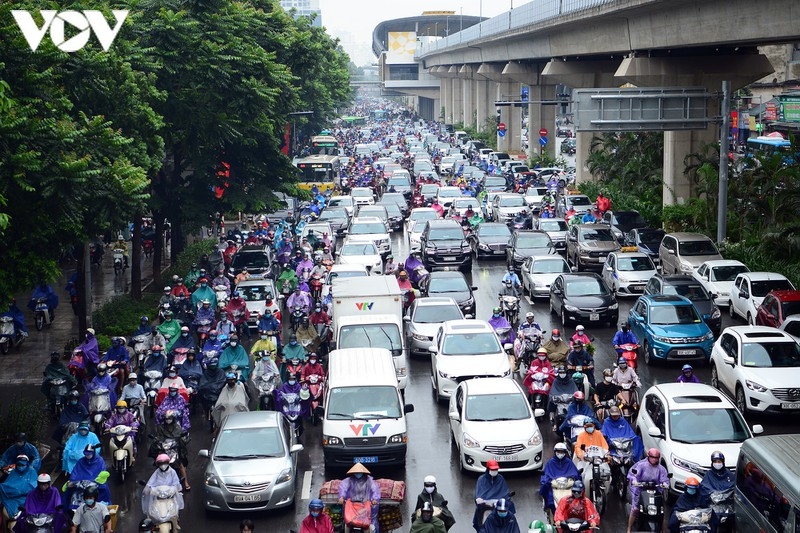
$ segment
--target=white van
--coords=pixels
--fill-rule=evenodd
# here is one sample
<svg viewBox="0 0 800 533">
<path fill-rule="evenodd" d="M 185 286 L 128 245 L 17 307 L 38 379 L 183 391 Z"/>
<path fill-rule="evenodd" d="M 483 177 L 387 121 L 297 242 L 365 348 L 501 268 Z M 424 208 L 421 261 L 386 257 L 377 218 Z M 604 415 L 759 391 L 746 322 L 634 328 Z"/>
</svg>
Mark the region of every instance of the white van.
<svg viewBox="0 0 800 533">
<path fill-rule="evenodd" d="M 414 410 L 413 405 L 404 404 L 399 388 L 391 353 L 383 348 L 354 348 L 331 351 L 328 357 L 328 371 L 326 379 L 324 406 L 319 413 L 322 423 L 324 462 L 326 468 L 346 470 L 356 462 L 381 466 L 406 466 L 407 434 L 406 415 Z"/>
</svg>

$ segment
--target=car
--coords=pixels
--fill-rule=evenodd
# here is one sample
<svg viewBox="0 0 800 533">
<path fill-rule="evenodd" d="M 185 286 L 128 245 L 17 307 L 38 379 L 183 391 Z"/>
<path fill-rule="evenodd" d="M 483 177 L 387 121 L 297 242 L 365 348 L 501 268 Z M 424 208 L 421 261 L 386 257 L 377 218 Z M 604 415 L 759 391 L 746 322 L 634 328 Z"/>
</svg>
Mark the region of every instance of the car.
<svg viewBox="0 0 800 533">
<path fill-rule="evenodd" d="M 485 217 L 485 214 L 481 202 L 475 198 L 470 196 L 467 196 L 457 199 L 453 202 L 453 206 L 458 216 L 463 216 L 470 206 L 475 213 Z"/>
<path fill-rule="evenodd" d="M 738 409 L 745 414 L 749 412 L 800 413 L 800 345 L 795 338 L 786 332 L 765 326 L 735 326 L 726 328 L 713 347 L 711 359 L 711 384 L 716 388 L 730 393 Z"/>
<path fill-rule="evenodd" d="M 781 324 L 778 328 L 779 330 L 784 331 L 792 336 L 800 343 L 800 313 L 786 316 Z"/>
<path fill-rule="evenodd" d="M 533 229 L 543 231 L 547 233 L 553 243 L 556 250 L 560 252 L 566 252 L 566 240 L 569 229 L 566 220 L 555 218 L 545 218 L 533 217 L 532 221 Z"/>
<path fill-rule="evenodd" d="M 618 296 L 629 296 L 642 294 L 649 279 L 657 273 L 657 269 L 647 254 L 636 252 L 613 252 L 608 255 L 602 271 L 602 276 L 609 288 Z"/>
<path fill-rule="evenodd" d="M 432 163 L 429 159 L 422 159 L 416 158 L 412 169 L 416 179 L 420 179 L 423 175 L 427 173 L 431 173 L 435 174 L 434 167 Z"/>
<path fill-rule="evenodd" d="M 275 283 L 270 279 L 250 279 L 239 282 L 235 287 L 234 291 L 239 291 L 240 295 L 245 302 L 248 312 L 247 324 L 251 328 L 256 328 L 259 317 L 265 310 L 265 303 L 267 294 L 271 295 L 276 301 L 282 299 L 283 295 L 279 293 L 276 289 Z"/>
<path fill-rule="evenodd" d="M 735 260 L 712 260 L 703 262 L 695 271 L 691 273 L 692 277 L 703 285 L 708 292 L 716 295 L 714 303 L 719 306 L 728 306 L 730 302 L 730 296 L 735 278 L 738 274 L 750 271 L 748 267 L 739 261 Z"/>
<path fill-rule="evenodd" d="M 354 201 L 352 196 L 346 195 L 341 196 L 334 196 L 328 199 L 328 202 L 326 208 L 342 207 L 346 209 L 350 217 L 352 217 L 354 213 Z"/>
<path fill-rule="evenodd" d="M 593 203 L 588 196 L 579 194 L 572 194 L 568 195 L 561 195 L 557 197 L 556 202 L 555 213 L 557 218 L 565 218 L 567 212 L 571 210 L 569 209 L 574 207 L 575 213 L 581 216 L 592 209 Z"/>
<path fill-rule="evenodd" d="M 572 272 L 565 259 L 559 255 L 536 255 L 525 258 L 521 268 L 521 281 L 523 294 L 527 292 L 532 298 L 545 298 L 549 297 L 550 289 L 551 285 L 560 274 Z"/>
<path fill-rule="evenodd" d="M 512 379 L 512 371 L 508 356 L 491 325 L 482 320 L 467 319 L 446 321 L 441 324 L 435 336 L 433 344 L 430 349 L 431 355 L 431 384 L 435 398 L 440 402 L 451 397 L 460 382 L 474 378 L 499 377 Z"/>
<path fill-rule="evenodd" d="M 663 229 L 649 228 L 634 228 L 628 234 L 626 240 L 626 246 L 635 246 L 639 252 L 648 254 L 653 262 L 658 266 L 660 265 L 659 248 L 661 241 L 666 233 Z"/>
<path fill-rule="evenodd" d="M 478 225 L 473 232 L 471 236 L 473 250 L 478 260 L 482 257 L 505 258 L 507 254 L 507 249 L 511 236 L 511 232 L 506 224 L 495 222 L 485 222 Z"/>
<path fill-rule="evenodd" d="M 705 384 L 693 383 L 664 383 L 650 387 L 642 396 L 641 409 L 635 424 L 637 433 L 641 434 L 645 449 L 655 448 L 660 451 L 663 465 L 671 476 L 670 489 L 672 493 L 684 492 L 686 479 L 691 476 L 702 478 L 711 468 L 711 453 L 718 450 L 724 454 L 727 468 L 734 474 L 741 444 L 753 435 L 763 433 L 763 428 L 759 425 L 753 426 L 752 430 L 748 427 L 742 415 L 724 394 Z"/>
<path fill-rule="evenodd" d="M 277 274 L 277 265 L 274 263 L 270 249 L 259 245 L 246 245 L 239 248 L 234 255 L 228 271 L 230 276 L 232 277 L 240 273 L 242 269 L 247 268 L 251 279 L 274 279 Z"/>
<path fill-rule="evenodd" d="M 326 207 L 321 213 L 317 220 L 317 221 L 329 224 L 330 228 L 337 237 L 344 235 L 350 220 L 350 215 L 345 207 Z"/>
<path fill-rule="evenodd" d="M 592 323 L 605 322 L 616 327 L 619 315 L 619 308 L 616 298 L 599 275 L 595 273 L 563 273 L 556 277 L 550 287 L 549 296 L 550 312 L 559 316 L 564 327 L 573 323 L 581 323 L 585 325 Z"/>
<path fill-rule="evenodd" d="M 483 179 L 482 185 L 484 190 L 489 194 L 503 192 L 507 191 L 508 185 L 506 178 L 501 176 L 490 176 L 486 175 Z"/>
<path fill-rule="evenodd" d="M 386 206 L 375 204 L 368 205 L 361 205 L 357 206 L 356 217 L 378 217 L 387 227 L 389 230 L 389 219 L 388 212 L 385 207 Z"/>
<path fill-rule="evenodd" d="M 658 295 L 644 295 L 639 297 L 629 312 L 628 321 L 631 331 L 640 342 L 640 358 L 647 364 L 652 364 L 656 361 L 709 361 L 714 340 L 714 334 L 702 319 L 693 303 L 682 296 L 662 294 Z"/>
<path fill-rule="evenodd" d="M 787 317 L 796 314 L 800 314 L 800 291 L 796 290 L 773 290 L 766 296 L 757 310 L 756 320 L 756 324 L 778 328 L 780 327 Z"/>
<path fill-rule="evenodd" d="M 527 209 L 527 205 L 523 196 L 515 193 L 500 193 L 492 197 L 492 221 L 510 224 L 517 215 L 522 211 Z"/>
<path fill-rule="evenodd" d="M 493 164 L 496 167 L 501 166 L 503 161 L 507 161 L 512 159 L 508 153 L 494 151 L 490 153 L 489 158 L 489 162 Z"/>
<path fill-rule="evenodd" d="M 427 270 L 431 271 L 436 268 L 455 267 L 467 271 L 471 271 L 472 265 L 472 250 L 461 226 L 455 221 L 451 219 L 427 220 L 420 238 L 421 259 Z"/>
<path fill-rule="evenodd" d="M 322 239 L 324 234 L 326 234 L 330 237 L 332 246 L 332 251 L 335 251 L 336 247 L 336 234 L 331 226 L 328 222 L 316 220 L 315 221 L 304 225 L 301 234 L 301 239 L 313 235 L 318 239 Z M 309 241 L 313 243 L 313 240 Z"/>
<path fill-rule="evenodd" d="M 516 381 L 502 378 L 487 378 L 462 381 L 450 399 L 448 411 L 452 441 L 458 452 L 460 470 L 481 473 L 486 471 L 486 465 L 489 460 L 497 461 L 503 472 L 539 470 L 543 465 L 543 438 L 525 392 Z"/>
<path fill-rule="evenodd" d="M 381 199 L 376 206 L 380 206 L 385 208 L 388 216 L 388 223 L 392 231 L 400 231 L 403 227 L 405 218 L 400 206 L 396 203 L 390 200 L 385 201 Z"/>
<path fill-rule="evenodd" d="M 473 291 L 477 290 L 477 286 L 471 286 L 461 272 L 455 271 L 436 271 L 431 273 L 428 279 L 420 288 L 421 294 L 425 297 L 451 297 L 457 302 L 464 315 L 468 315 L 475 316 L 476 306 L 476 302 Z"/>
<path fill-rule="evenodd" d="M 526 203 L 530 209 L 541 209 L 541 204 L 548 191 L 547 187 L 529 186 L 526 190 L 524 196 Z"/>
<path fill-rule="evenodd" d="M 561 142 L 560 147 L 560 151 L 563 155 L 564 153 L 571 154 L 575 154 L 576 148 L 576 139 L 572 138 L 566 138 Z"/>
<path fill-rule="evenodd" d="M 659 246 L 659 256 L 664 274 L 690 274 L 705 261 L 723 259 L 716 246 L 710 238 L 702 234 L 696 233 L 677 232 L 665 234 Z"/>
<path fill-rule="evenodd" d="M 237 412 L 226 415 L 211 449 L 200 450 L 198 455 L 210 459 L 205 469 L 202 504 L 207 511 L 245 513 L 291 506 L 295 500 L 295 492 L 298 455 L 304 448 L 299 443 L 288 419 L 279 411 L 265 411 Z"/>
<path fill-rule="evenodd" d="M 747 272 L 736 275 L 730 297 L 729 312 L 731 318 L 738 316 L 746 320 L 749 325 L 755 325 L 755 319 L 758 308 L 767 294 L 774 290 L 795 290 L 793 284 L 782 274 L 771 272 Z"/>
<path fill-rule="evenodd" d="M 526 258 L 531 256 L 550 255 L 558 253 L 556 248 L 549 235 L 545 231 L 531 230 L 515 230 L 512 234 L 506 249 L 506 263 L 508 268 L 512 269 L 516 272 L 520 271 L 522 264 Z"/>
<path fill-rule="evenodd" d="M 630 231 L 637 228 L 644 228 L 648 225 L 637 210 L 621 210 L 619 211 L 608 211 L 603 214 L 602 219 L 602 223 L 610 225 L 614 228 L 625 238 Z"/>
<path fill-rule="evenodd" d="M 373 192 L 371 188 L 367 187 L 355 187 L 351 189 L 350 194 L 356 206 L 365 205 L 371 205 L 375 203 L 375 197 Z"/>
<path fill-rule="evenodd" d="M 434 185 L 438 188 L 441 181 L 440 177 L 435 171 L 431 170 L 432 171 L 422 171 L 417 174 L 417 181 L 428 180 L 432 180 L 435 182 L 429 185 Z"/>
<path fill-rule="evenodd" d="M 411 177 L 408 171 L 404 169 L 395 170 L 386 182 L 386 192 L 402 194 L 407 197 L 410 198 L 413 189 L 411 181 Z"/>
<path fill-rule="evenodd" d="M 438 192 L 441 186 L 437 183 L 422 183 L 419 187 L 419 193 L 423 198 L 426 205 L 431 205 L 434 199 L 437 199 Z"/>
<path fill-rule="evenodd" d="M 410 248 L 413 250 L 419 250 L 420 246 L 420 237 L 423 229 L 425 221 L 440 219 L 435 209 L 426 207 L 421 207 L 412 209 L 407 219 L 405 220 L 406 232 L 410 242 Z"/>
<path fill-rule="evenodd" d="M 488 162 L 490 154 L 494 151 L 490 148 L 482 148 L 478 150 L 479 157 L 482 161 L 486 161 Z"/>
<path fill-rule="evenodd" d="M 370 274 L 383 275 L 382 259 L 377 247 L 369 237 L 365 238 L 361 238 L 358 236 L 349 236 L 345 241 L 340 250 L 336 251 L 337 260 L 339 264 L 352 264 L 363 265 Z"/>
<path fill-rule="evenodd" d="M 414 299 L 404 319 L 405 325 L 405 334 L 407 338 L 407 344 L 412 355 L 431 356 L 429 349 L 433 344 L 434 337 L 442 322 L 450 320 L 461 320 L 466 318 L 455 300 L 450 297 L 426 297 Z"/>
<path fill-rule="evenodd" d="M 436 198 L 441 206 L 446 209 L 452 204 L 454 200 L 463 196 L 462 190 L 458 187 L 450 186 L 443 186 L 438 188 L 436 192 Z"/>
<path fill-rule="evenodd" d="M 658 273 L 652 276 L 647 282 L 644 293 L 649 295 L 666 294 L 683 296 L 691 301 L 713 333 L 717 337 L 721 330 L 721 313 L 719 309 L 714 303 L 715 295 L 708 293 L 703 286 L 691 277 L 683 275 L 666 275 Z"/>
<path fill-rule="evenodd" d="M 568 231 L 566 243 L 566 260 L 579 271 L 586 269 L 601 270 L 609 253 L 620 250 L 621 246 L 609 227 L 596 224 L 575 224 Z"/>
<path fill-rule="evenodd" d="M 454 154 L 452 155 L 448 155 L 444 157 L 440 160 L 439 167 L 439 174 L 451 174 L 455 170 L 457 164 L 459 164 L 464 161 L 464 159 L 460 159 Z"/>
<path fill-rule="evenodd" d="M 266 219 L 271 224 L 276 224 L 286 219 L 290 213 L 294 216 L 297 212 L 298 208 L 298 203 L 296 199 L 285 193 L 280 192 L 276 192 L 275 195 L 280 201 L 282 206 L 285 205 L 285 207 L 281 207 L 267 214 Z"/>
<path fill-rule="evenodd" d="M 385 256 L 392 252 L 392 246 L 389 233 L 384 222 L 380 219 L 376 217 L 353 217 L 347 231 L 347 235 L 354 235 L 369 236 L 377 245 L 381 255 Z"/>
<path fill-rule="evenodd" d="M 407 198 L 401 193 L 397 192 L 393 193 L 389 192 L 385 192 L 378 203 L 381 205 L 385 205 L 391 202 L 395 204 L 399 207 L 403 214 L 403 216 L 407 216 L 410 210 Z"/>
</svg>

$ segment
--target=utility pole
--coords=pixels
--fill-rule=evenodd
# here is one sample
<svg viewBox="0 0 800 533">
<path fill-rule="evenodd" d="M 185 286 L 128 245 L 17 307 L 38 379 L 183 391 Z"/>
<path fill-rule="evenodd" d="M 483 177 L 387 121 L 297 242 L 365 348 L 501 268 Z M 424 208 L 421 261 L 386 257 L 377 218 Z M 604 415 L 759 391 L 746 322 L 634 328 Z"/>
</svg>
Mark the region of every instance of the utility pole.
<svg viewBox="0 0 800 533">
<path fill-rule="evenodd" d="M 720 130 L 720 144 L 718 206 L 718 220 L 717 243 L 721 243 L 726 239 L 727 231 L 727 211 L 728 189 L 728 162 L 729 142 L 728 135 L 730 124 L 730 81 L 722 81 L 722 103 L 721 107 L 722 119 Z"/>
</svg>

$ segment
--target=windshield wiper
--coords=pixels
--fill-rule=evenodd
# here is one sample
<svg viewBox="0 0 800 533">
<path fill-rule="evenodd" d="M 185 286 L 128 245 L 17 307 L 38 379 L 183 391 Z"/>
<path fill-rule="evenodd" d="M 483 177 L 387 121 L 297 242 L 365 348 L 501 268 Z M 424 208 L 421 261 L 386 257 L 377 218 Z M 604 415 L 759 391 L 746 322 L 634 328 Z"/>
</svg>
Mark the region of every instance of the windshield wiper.
<svg viewBox="0 0 800 533">
<path fill-rule="evenodd" d="M 400 416 L 393 416 L 376 413 L 367 413 L 365 414 L 360 414 L 357 418 L 365 420 L 374 419 L 396 419 Z"/>
<path fill-rule="evenodd" d="M 234 460 L 239 458 L 239 456 L 227 455 L 215 455 L 214 458 L 216 460 Z"/>
<path fill-rule="evenodd" d="M 345 419 L 350 419 L 354 417 L 352 414 L 335 412 L 330 412 L 326 413 L 328 417 L 334 416 L 341 417 Z"/>
</svg>

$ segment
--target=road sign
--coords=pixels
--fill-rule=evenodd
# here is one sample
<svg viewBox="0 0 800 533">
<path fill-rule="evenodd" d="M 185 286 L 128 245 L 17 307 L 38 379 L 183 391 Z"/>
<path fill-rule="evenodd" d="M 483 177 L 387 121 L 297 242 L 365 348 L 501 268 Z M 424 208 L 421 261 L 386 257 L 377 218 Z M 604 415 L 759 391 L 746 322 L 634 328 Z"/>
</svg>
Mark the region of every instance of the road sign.
<svg viewBox="0 0 800 533">
<path fill-rule="evenodd" d="M 503 137 L 506 135 L 506 131 L 504 130 L 498 130 L 497 135 L 502 138 Z"/>
<path fill-rule="evenodd" d="M 505 123 L 500 122 L 498 125 L 498 130 L 500 131 L 504 131 L 506 130 L 506 126 Z"/>
<path fill-rule="evenodd" d="M 547 145 L 548 141 L 548 138 L 543 136 L 544 137 L 540 137 L 539 141 L 541 146 L 543 146 Z"/>
<path fill-rule="evenodd" d="M 548 133 L 548 130 L 544 128 L 539 129 L 539 133 L 540 137 L 547 137 Z"/>
</svg>

